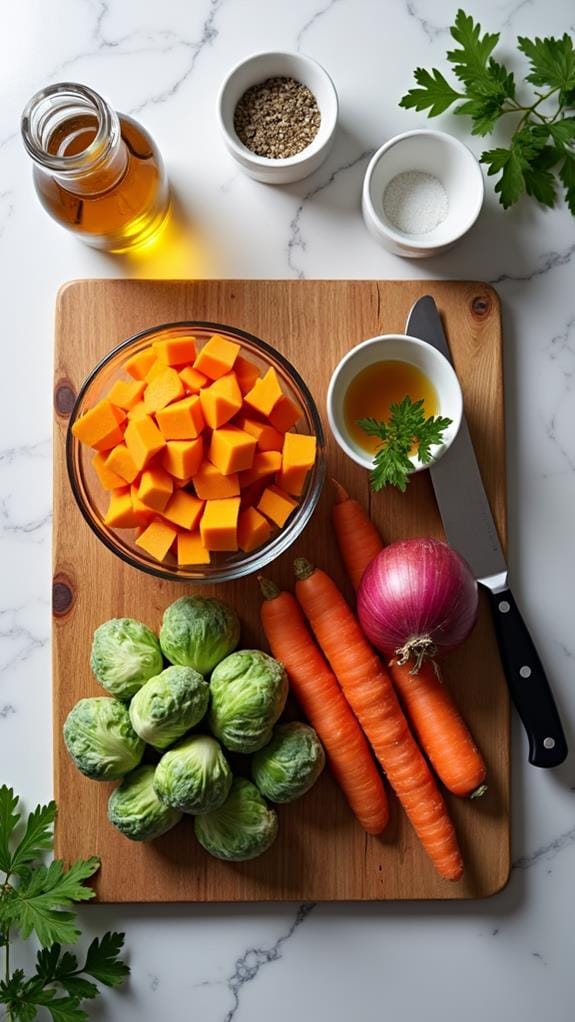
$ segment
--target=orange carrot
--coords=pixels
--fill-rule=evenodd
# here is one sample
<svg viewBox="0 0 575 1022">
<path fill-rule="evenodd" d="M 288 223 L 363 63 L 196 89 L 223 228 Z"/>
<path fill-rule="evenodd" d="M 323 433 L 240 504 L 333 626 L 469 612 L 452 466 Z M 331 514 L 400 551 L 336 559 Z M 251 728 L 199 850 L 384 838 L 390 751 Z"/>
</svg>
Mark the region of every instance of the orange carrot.
<svg viewBox="0 0 575 1022">
<path fill-rule="evenodd" d="M 462 796 L 480 797 L 485 791 L 486 765 L 448 690 L 442 682 L 436 665 L 431 661 L 424 661 L 417 673 L 411 673 L 409 664 L 400 665 L 396 660 L 392 660 L 389 666 L 391 677 L 419 741 L 439 778 L 452 793 Z"/>
<path fill-rule="evenodd" d="M 352 612 L 331 578 L 302 559 L 295 561 L 297 598 L 327 659 L 388 778 L 426 851 L 440 875 L 448 880 L 459 880 L 463 871 L 462 861 L 453 826 L 430 770 L 410 731 L 387 672 L 365 638 Z"/>
<path fill-rule="evenodd" d="M 358 590 L 365 569 L 382 549 L 384 545 L 376 528 L 363 507 L 357 500 L 351 498 L 343 486 L 335 478 L 332 482 L 336 491 L 336 501 L 332 508 L 332 522 L 341 556 L 354 589 Z"/>
<path fill-rule="evenodd" d="M 264 599 L 261 609 L 262 624 L 273 655 L 285 665 L 292 689 L 302 709 L 324 744 L 331 770 L 362 827 L 370 834 L 379 834 L 388 823 L 389 809 L 383 781 L 361 729 L 333 674 L 313 639 L 297 601 L 290 593 L 280 591 L 274 583 L 260 577 L 259 581 Z"/>
</svg>

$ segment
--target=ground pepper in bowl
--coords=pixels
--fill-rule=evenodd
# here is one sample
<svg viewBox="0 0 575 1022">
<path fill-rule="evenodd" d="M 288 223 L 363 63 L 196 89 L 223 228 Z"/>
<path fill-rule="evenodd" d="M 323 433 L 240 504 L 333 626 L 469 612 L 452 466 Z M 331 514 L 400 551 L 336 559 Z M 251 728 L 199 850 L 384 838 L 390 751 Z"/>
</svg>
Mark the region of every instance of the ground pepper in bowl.
<svg viewBox="0 0 575 1022">
<path fill-rule="evenodd" d="M 234 128 L 241 142 L 254 154 L 271 159 L 284 159 L 294 156 L 311 144 L 318 132 L 321 120 L 321 115 L 316 99 L 308 87 L 291 77 L 272 77 L 249 88 L 238 101 L 234 114 Z"/>
</svg>

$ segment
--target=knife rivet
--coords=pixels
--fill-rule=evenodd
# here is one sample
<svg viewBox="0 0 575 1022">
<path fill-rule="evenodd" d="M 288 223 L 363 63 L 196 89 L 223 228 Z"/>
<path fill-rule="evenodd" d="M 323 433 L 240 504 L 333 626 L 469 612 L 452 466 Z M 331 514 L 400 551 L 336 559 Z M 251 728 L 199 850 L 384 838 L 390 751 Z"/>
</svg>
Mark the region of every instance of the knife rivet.
<svg viewBox="0 0 575 1022">
<path fill-rule="evenodd" d="M 509 612 L 511 608 L 510 609 L 510 604 L 506 601 L 504 600 L 499 603 L 498 608 L 501 613 L 505 614 Z"/>
<path fill-rule="evenodd" d="M 523 678 L 528 678 L 531 676 L 532 672 L 530 667 L 528 666 L 522 666 L 519 671 L 520 676 Z"/>
<path fill-rule="evenodd" d="M 543 740 L 543 744 L 544 748 L 549 749 L 553 749 L 555 746 L 555 740 L 551 737 L 547 737 Z"/>
</svg>

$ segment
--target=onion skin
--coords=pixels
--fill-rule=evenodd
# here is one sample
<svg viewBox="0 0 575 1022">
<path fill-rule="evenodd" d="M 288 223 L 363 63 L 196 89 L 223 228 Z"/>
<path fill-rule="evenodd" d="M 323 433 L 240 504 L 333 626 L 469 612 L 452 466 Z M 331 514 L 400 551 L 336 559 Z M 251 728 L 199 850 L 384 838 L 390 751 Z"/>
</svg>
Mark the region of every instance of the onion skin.
<svg viewBox="0 0 575 1022">
<path fill-rule="evenodd" d="M 363 631 L 372 644 L 389 658 L 396 657 L 401 663 L 413 659 L 415 673 L 425 657 L 441 656 L 463 643 L 470 633 L 476 621 L 478 608 L 478 588 L 476 580 L 464 559 L 445 543 L 429 538 L 395 542 L 379 553 L 364 572 L 358 595 L 357 610 Z"/>
</svg>

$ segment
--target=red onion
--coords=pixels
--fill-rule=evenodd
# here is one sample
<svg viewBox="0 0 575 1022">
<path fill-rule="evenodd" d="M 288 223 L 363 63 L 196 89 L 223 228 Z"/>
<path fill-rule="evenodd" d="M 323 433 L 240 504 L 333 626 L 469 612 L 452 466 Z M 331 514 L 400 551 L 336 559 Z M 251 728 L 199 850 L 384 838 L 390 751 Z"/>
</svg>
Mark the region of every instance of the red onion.
<svg viewBox="0 0 575 1022">
<path fill-rule="evenodd" d="M 358 595 L 357 610 L 362 629 L 372 644 L 389 658 L 396 657 L 401 664 L 413 659 L 416 672 L 424 658 L 440 655 L 460 645 L 468 636 L 476 621 L 478 605 L 478 587 L 470 568 L 460 555 L 445 543 L 432 539 L 415 539 L 393 543 L 383 549 L 370 564 L 363 575 Z"/>
</svg>

